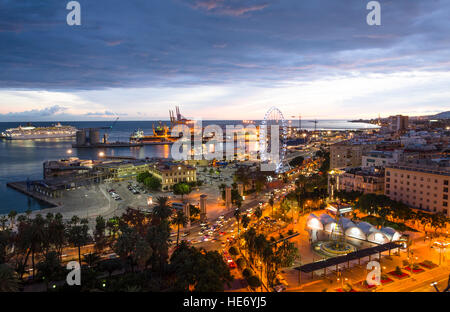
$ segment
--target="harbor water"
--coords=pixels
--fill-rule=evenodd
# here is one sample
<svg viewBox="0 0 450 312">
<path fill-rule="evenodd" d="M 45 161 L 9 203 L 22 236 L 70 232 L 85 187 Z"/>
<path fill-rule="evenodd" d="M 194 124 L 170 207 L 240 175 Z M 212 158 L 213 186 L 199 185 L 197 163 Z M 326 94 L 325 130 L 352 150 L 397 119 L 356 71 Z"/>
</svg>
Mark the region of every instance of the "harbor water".
<svg viewBox="0 0 450 312">
<path fill-rule="evenodd" d="M 8 182 L 43 179 L 43 162 L 47 160 L 56 160 L 69 157 L 77 157 L 81 159 L 98 159 L 100 151 L 111 156 L 130 156 L 138 158 L 153 157 L 170 158 L 170 145 L 148 145 L 141 147 L 126 148 L 90 149 L 82 148 L 78 149 L 72 148 L 75 138 L 60 139 L 20 140 L 0 140 L 0 214 L 6 214 L 12 210 L 23 212 L 29 209 L 36 210 L 49 207 L 44 203 L 39 202 L 6 186 Z M 109 141 L 128 141 L 132 132 L 140 128 L 149 136 L 152 132 L 152 125 L 157 126 L 157 121 L 119 121 L 108 131 Z M 344 120 L 320 120 L 317 125 L 317 129 L 328 129 L 347 130 L 372 128 L 370 124 L 348 122 Z M 84 128 L 109 127 L 113 122 L 103 122 L 60 122 L 64 125 L 72 125 L 79 129 Z M 25 127 L 26 123 L 4 122 L 0 124 L 0 132 L 21 125 Z M 202 125 L 215 124 L 221 125 L 230 124 L 242 124 L 242 121 L 204 121 Z M 302 121 L 302 129 L 314 129 L 314 122 Z M 34 122 L 33 126 L 51 126 L 57 122 Z"/>
</svg>

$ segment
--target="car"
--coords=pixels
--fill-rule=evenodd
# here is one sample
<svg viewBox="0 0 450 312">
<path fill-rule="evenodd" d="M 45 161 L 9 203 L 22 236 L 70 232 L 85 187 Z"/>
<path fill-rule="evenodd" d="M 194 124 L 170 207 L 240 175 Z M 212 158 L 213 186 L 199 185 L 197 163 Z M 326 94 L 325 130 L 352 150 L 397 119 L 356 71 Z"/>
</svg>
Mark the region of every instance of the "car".
<svg viewBox="0 0 450 312">
<path fill-rule="evenodd" d="M 237 267 L 235 262 L 233 261 L 231 262 L 229 262 L 228 265 L 230 269 L 235 269 Z"/>
</svg>

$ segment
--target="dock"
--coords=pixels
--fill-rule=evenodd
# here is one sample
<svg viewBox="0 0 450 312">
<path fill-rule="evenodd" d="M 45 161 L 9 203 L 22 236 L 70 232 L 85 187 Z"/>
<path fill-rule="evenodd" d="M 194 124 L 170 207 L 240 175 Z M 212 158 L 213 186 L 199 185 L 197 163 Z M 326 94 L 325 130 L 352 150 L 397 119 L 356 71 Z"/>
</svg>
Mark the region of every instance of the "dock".
<svg viewBox="0 0 450 312">
<path fill-rule="evenodd" d="M 141 147 L 145 144 L 140 143 L 136 143 L 118 142 L 113 142 L 111 143 L 107 143 L 87 144 L 72 144 L 73 149 L 74 148 L 124 148 L 137 147 Z"/>
<path fill-rule="evenodd" d="M 12 182 L 6 183 L 7 187 L 11 188 L 17 191 L 35 199 L 39 201 L 47 204 L 51 206 L 50 208 L 59 207 L 58 203 L 53 201 L 47 197 L 39 193 L 33 191 L 29 191 L 27 187 L 27 181 L 22 181 L 18 182 Z"/>
</svg>

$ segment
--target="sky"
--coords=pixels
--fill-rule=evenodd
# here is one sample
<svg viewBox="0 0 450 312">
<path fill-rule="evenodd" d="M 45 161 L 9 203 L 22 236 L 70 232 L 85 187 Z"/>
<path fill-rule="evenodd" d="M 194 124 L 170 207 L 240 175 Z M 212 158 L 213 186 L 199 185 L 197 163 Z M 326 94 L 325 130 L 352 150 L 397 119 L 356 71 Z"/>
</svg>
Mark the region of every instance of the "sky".
<svg viewBox="0 0 450 312">
<path fill-rule="evenodd" d="M 366 21 L 368 0 L 126 0 L 79 0 L 81 7 L 81 26 L 68 26 L 66 22 L 68 0 L 0 0 L 0 121 L 41 121 L 112 120 L 117 116 L 122 120 L 168 119 L 168 111 L 178 105 L 186 117 L 209 119 L 262 119 L 269 108 L 276 105 L 287 118 L 300 115 L 307 119 L 351 119 L 384 117 L 395 114 L 428 115 L 450 110 L 450 0 L 381 0 L 381 26 L 369 26 Z"/>
</svg>

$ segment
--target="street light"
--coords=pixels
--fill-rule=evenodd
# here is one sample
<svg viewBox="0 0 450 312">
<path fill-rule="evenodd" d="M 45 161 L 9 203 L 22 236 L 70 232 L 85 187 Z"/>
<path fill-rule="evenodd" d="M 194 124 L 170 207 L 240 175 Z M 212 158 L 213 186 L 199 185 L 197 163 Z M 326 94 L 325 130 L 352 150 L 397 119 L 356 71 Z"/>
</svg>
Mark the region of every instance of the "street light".
<svg viewBox="0 0 450 312">
<path fill-rule="evenodd" d="M 430 285 L 430 286 L 435 288 L 437 292 L 440 292 L 437 286 L 438 283 L 436 282 L 432 282 Z"/>
</svg>

